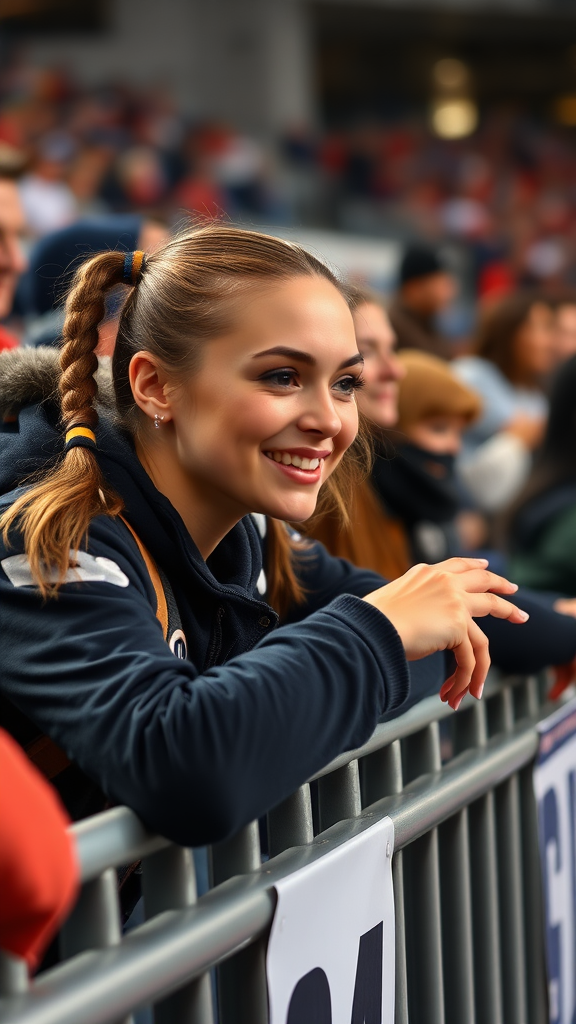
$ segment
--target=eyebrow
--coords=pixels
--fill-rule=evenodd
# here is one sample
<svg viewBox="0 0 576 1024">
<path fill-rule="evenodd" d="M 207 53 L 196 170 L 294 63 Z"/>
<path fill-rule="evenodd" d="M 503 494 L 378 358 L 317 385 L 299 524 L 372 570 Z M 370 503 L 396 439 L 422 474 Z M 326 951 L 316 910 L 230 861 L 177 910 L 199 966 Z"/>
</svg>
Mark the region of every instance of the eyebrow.
<svg viewBox="0 0 576 1024">
<path fill-rule="evenodd" d="M 279 346 L 257 353 L 252 357 L 255 359 L 267 356 L 276 355 L 298 360 L 312 366 L 316 365 L 316 359 L 307 352 L 302 351 L 283 346 Z M 338 368 L 340 370 L 358 364 L 363 364 L 365 358 L 358 352 L 348 359 L 342 362 Z"/>
</svg>

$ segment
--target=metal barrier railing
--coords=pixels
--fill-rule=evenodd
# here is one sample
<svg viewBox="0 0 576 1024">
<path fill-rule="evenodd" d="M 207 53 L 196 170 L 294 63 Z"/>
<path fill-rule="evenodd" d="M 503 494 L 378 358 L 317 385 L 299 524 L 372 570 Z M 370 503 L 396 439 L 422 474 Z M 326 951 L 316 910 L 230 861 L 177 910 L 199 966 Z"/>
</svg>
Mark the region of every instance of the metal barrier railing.
<svg viewBox="0 0 576 1024">
<path fill-rule="evenodd" d="M 210 848 L 212 889 L 197 899 L 193 854 L 147 832 L 130 809 L 119 807 L 74 825 L 83 882 L 79 899 L 60 935 L 63 962 L 29 981 L 23 962 L 0 956 L 0 1020 L 5 1024 L 128 1024 L 135 1009 L 152 1004 L 155 1024 L 265 1024 L 268 1018 L 265 970 L 266 941 L 274 911 L 274 882 L 340 845 L 387 814 L 396 829 L 393 871 L 396 913 L 396 1024 L 544 1024 L 547 1017 L 537 826 L 531 766 L 538 745 L 536 723 L 547 711 L 544 680 L 533 678 L 499 681 L 490 679 L 481 703 L 467 697 L 456 715 L 435 697 L 425 700 L 399 719 L 380 725 L 364 747 L 341 756 L 267 816 L 270 860 L 262 859 L 258 822 L 253 822 L 232 839 Z M 115 867 L 141 860 L 146 922 L 122 936 Z M 218 967 L 218 1011 L 216 1015 L 210 971 Z"/>
</svg>

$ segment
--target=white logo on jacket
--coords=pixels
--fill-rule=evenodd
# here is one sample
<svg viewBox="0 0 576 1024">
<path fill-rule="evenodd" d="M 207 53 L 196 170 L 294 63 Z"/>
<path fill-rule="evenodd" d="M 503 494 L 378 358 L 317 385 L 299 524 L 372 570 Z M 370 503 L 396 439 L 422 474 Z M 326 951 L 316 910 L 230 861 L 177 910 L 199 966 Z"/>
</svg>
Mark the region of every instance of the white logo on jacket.
<svg viewBox="0 0 576 1024">
<path fill-rule="evenodd" d="M 105 582 L 121 587 L 129 587 L 130 580 L 115 562 L 105 557 L 97 557 L 85 552 L 80 552 L 76 554 L 70 549 L 70 557 L 71 565 L 64 578 L 63 583 L 94 582 Z M 31 586 L 37 586 L 32 574 L 28 558 L 25 554 L 11 556 L 0 561 L 0 565 L 14 587 Z M 54 568 L 48 578 L 48 582 L 56 583 L 58 579 L 58 574 Z"/>
</svg>

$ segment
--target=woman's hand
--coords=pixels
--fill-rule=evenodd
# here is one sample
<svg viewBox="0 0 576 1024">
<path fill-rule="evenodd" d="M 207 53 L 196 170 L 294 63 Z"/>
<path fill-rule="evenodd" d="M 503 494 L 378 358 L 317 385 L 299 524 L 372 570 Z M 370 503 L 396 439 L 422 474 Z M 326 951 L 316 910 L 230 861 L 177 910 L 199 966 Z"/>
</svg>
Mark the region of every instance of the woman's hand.
<svg viewBox="0 0 576 1024">
<path fill-rule="evenodd" d="M 472 619 L 490 614 L 520 624 L 528 621 L 528 614 L 496 594 L 513 594 L 517 589 L 517 585 L 487 570 L 487 559 L 453 558 L 435 565 L 417 564 L 400 578 L 363 598 L 379 609 L 393 624 L 401 638 L 408 660 L 417 660 L 439 650 L 452 649 L 456 660 L 456 670 L 440 690 L 440 697 L 456 711 L 467 690 L 480 699 L 490 663 L 487 637 Z"/>
</svg>

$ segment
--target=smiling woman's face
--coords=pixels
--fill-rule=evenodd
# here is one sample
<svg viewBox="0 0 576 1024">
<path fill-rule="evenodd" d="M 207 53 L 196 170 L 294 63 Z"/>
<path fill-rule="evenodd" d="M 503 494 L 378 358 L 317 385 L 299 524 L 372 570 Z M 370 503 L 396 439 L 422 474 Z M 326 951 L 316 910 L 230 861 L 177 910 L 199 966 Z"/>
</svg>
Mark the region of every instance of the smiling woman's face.
<svg viewBox="0 0 576 1024">
<path fill-rule="evenodd" d="M 249 512 L 260 512 L 276 518 L 302 522 L 314 512 L 319 490 L 356 436 L 358 425 L 355 391 L 362 369 L 351 314 L 344 299 L 330 282 L 318 276 L 296 278 L 277 284 L 246 288 L 241 300 L 241 312 L 234 330 L 205 344 L 201 365 L 188 382 L 164 391 L 169 401 L 161 431 L 153 433 L 165 446 L 170 440 L 178 466 L 188 482 L 189 501 L 202 508 L 204 517 L 219 516 L 226 510 L 232 522 Z"/>
</svg>

